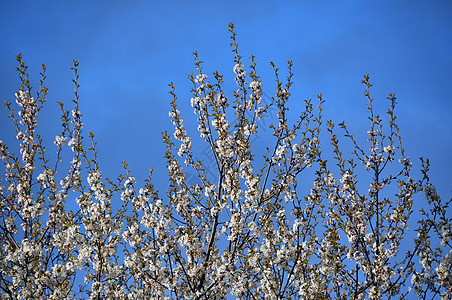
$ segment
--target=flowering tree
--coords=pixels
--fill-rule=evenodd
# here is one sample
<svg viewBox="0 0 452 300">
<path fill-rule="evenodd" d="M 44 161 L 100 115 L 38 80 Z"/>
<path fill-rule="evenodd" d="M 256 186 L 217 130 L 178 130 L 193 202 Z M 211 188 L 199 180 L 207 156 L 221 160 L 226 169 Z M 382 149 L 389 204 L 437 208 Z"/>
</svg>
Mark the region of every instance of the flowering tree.
<svg viewBox="0 0 452 300">
<path fill-rule="evenodd" d="M 173 135 L 163 133 L 170 184 L 164 196 L 152 185 L 152 173 L 141 188 L 124 163 L 125 172 L 114 181 L 103 177 L 97 162 L 94 135 L 90 132 L 90 146 L 84 143 L 82 115 L 79 110 L 77 61 L 73 61 L 75 96 L 71 113 L 61 102 L 61 134 L 55 137 L 56 159 L 52 162 L 48 159 L 42 138 L 37 134 L 37 117 L 46 100 L 45 65 L 36 95 L 32 96 L 27 70 L 20 54 L 17 58 L 21 85 L 16 95 L 17 108 L 5 101 L 20 144 L 18 154 L 9 151 L 7 145 L 0 141 L 0 149 L 3 166 L 0 187 L 1 230 L 0 269 L 1 299 L 223 299 L 232 297 L 242 299 L 360 299 L 405 298 L 415 295 L 422 299 L 451 299 L 452 287 L 451 218 L 447 217 L 449 202 L 441 201 L 428 177 L 429 161 L 421 159 L 420 179 L 414 179 L 411 160 L 405 154 L 394 113 L 396 97 L 389 94 L 388 122 L 373 111 L 369 77 L 363 76 L 369 114 L 368 148 L 359 144 L 343 123 L 339 124 L 355 150 L 348 156 L 343 155 L 333 121 L 325 122 L 335 163 L 327 163 L 319 133 L 323 128 L 321 94 L 317 107 L 306 99 L 305 109 L 293 125 L 289 124 L 286 114 L 292 80 L 292 62 L 288 62 L 288 75 L 286 81 L 280 81 L 279 70 L 272 64 L 278 86 L 270 103 L 262 103 L 262 85 L 253 55 L 247 72 L 238 50 L 233 24 L 229 28 L 237 89 L 231 97 L 222 90 L 223 76 L 215 72 L 212 80 L 202 71 L 202 63 L 194 52 L 197 75 L 189 76 L 193 84 L 191 104 L 198 119 L 198 132 L 214 156 L 215 170 L 208 173 L 204 161 L 198 160 L 178 109 L 174 86 L 170 84 L 172 97 L 170 117 L 175 129 Z M 273 131 L 265 153 L 255 153 L 251 142 L 263 125 L 260 121 L 273 110 L 277 111 L 277 121 L 268 127 Z M 304 173 L 303 185 L 314 169 L 310 190 L 306 192 L 297 184 Z M 187 179 L 188 172 L 196 174 L 197 182 L 193 183 Z M 120 198 L 122 204 L 115 209 L 111 202 Z M 419 200 L 423 208 L 416 213 Z M 416 195 L 424 193 L 424 200 Z"/>
</svg>

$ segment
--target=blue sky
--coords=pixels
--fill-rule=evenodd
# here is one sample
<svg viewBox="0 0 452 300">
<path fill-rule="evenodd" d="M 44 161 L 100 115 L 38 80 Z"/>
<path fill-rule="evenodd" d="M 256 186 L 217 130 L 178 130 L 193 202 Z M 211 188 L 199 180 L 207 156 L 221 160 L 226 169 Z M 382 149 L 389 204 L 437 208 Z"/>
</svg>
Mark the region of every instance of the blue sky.
<svg viewBox="0 0 452 300">
<path fill-rule="evenodd" d="M 227 85 L 233 82 L 233 54 L 229 47 L 228 23 L 235 23 L 240 51 L 244 58 L 255 55 L 266 93 L 272 95 L 274 91 L 274 78 L 269 63 L 274 60 L 284 76 L 287 59 L 294 62 L 294 84 L 292 88 L 291 113 L 296 114 L 303 108 L 302 100 L 309 98 L 316 99 L 317 93 L 323 93 L 325 101 L 325 118 L 338 122 L 345 120 L 354 134 L 366 138 L 367 114 L 361 81 L 363 75 L 369 73 L 374 84 L 373 91 L 377 110 L 384 116 L 386 109 L 386 96 L 392 91 L 398 98 L 396 112 L 407 155 L 413 158 L 421 156 L 429 157 L 432 165 L 431 177 L 443 197 L 451 198 L 452 101 L 450 73 L 452 69 L 452 3 L 448 1 L 290 1 L 133 1 L 0 1 L 0 100 L 14 100 L 14 92 L 18 90 L 15 56 L 21 52 L 35 80 L 43 62 L 47 65 L 47 84 L 50 89 L 46 111 L 41 114 L 41 135 L 53 138 L 58 132 L 56 125 L 59 118 L 56 102 L 62 100 L 68 104 L 72 97 L 72 59 L 79 60 L 81 109 L 85 122 L 85 131 L 94 131 L 98 144 L 101 168 L 106 176 L 116 176 L 121 169 L 121 161 L 126 160 L 133 173 L 142 180 L 153 165 L 163 179 L 166 174 L 163 164 L 164 145 L 160 143 L 162 130 L 172 129 L 168 115 L 170 98 L 168 83 L 174 82 L 185 119 L 193 119 L 192 109 L 187 109 L 191 95 L 187 75 L 195 72 L 192 53 L 197 50 L 208 74 L 216 70 L 225 75 Z M 9 126 L 3 110 L 0 115 L 0 138 L 7 141 Z"/>
</svg>

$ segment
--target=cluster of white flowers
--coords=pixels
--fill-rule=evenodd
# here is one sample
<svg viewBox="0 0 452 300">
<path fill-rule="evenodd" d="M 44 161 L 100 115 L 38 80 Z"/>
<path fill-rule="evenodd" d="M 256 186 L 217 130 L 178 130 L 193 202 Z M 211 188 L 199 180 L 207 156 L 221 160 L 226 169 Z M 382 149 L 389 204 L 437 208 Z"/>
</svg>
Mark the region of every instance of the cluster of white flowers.
<svg viewBox="0 0 452 300">
<path fill-rule="evenodd" d="M 55 139 L 54 144 L 58 146 L 59 147 L 60 147 L 67 141 L 67 137 L 63 136 L 56 136 Z"/>
<path fill-rule="evenodd" d="M 436 284 L 444 288 L 445 290 L 442 295 L 445 298 L 451 295 L 452 289 L 452 248 L 446 255 L 443 260 L 436 269 L 436 272 L 438 276 L 438 280 L 437 280 Z"/>
<path fill-rule="evenodd" d="M 383 149 L 385 153 L 391 154 L 394 153 L 395 150 L 393 146 L 391 145 L 384 147 L 384 149 Z"/>
<path fill-rule="evenodd" d="M 238 78 L 244 78 L 246 76 L 246 72 L 244 67 L 243 64 L 239 63 L 238 63 L 234 66 L 233 70 L 235 74 L 236 74 Z"/>
<path fill-rule="evenodd" d="M 206 84 L 205 82 L 208 78 L 208 76 L 204 74 L 198 74 L 195 80 L 196 83 L 200 85 L 198 86 L 197 90 L 197 94 L 201 96 L 206 86 Z"/>
<path fill-rule="evenodd" d="M 246 108 L 251 111 L 255 108 L 255 104 L 261 104 L 262 102 L 262 93 L 263 95 L 262 89 L 262 85 L 261 81 L 256 80 L 252 80 L 249 86 L 252 92 L 249 97 L 250 98 L 247 102 L 246 104 Z M 258 107 L 255 113 L 258 118 L 260 118 L 260 116 L 259 111 L 263 109 L 263 107 Z"/>
</svg>

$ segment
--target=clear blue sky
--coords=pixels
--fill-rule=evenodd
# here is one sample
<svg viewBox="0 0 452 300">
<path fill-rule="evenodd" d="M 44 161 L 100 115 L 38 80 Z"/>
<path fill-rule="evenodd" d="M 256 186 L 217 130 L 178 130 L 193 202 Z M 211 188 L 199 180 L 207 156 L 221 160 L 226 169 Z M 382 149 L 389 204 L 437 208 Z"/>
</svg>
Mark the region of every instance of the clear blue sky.
<svg viewBox="0 0 452 300">
<path fill-rule="evenodd" d="M 79 60 L 81 109 L 84 116 L 86 132 L 93 131 L 98 142 L 101 167 L 105 175 L 114 176 L 121 168 L 121 161 L 125 159 L 138 178 L 144 178 L 149 168 L 156 166 L 163 179 L 167 171 L 162 166 L 164 147 L 160 142 L 162 130 L 170 129 L 168 83 L 174 81 L 179 99 L 187 109 L 191 95 L 187 75 L 195 71 L 191 52 L 198 51 L 207 72 L 220 71 L 230 83 L 233 79 L 233 55 L 229 47 L 228 22 L 235 23 L 242 56 L 256 55 L 266 94 L 273 94 L 274 80 L 269 63 L 272 59 L 283 70 L 288 59 L 294 62 L 293 102 L 290 109 L 294 114 L 302 109 L 302 100 L 323 93 L 325 100 L 325 118 L 338 122 L 345 120 L 355 135 L 364 137 L 367 130 L 365 102 L 361 81 L 362 75 L 369 73 L 374 84 L 373 93 L 380 114 L 385 115 L 386 96 L 392 91 L 398 98 L 397 116 L 409 157 L 430 157 L 432 167 L 431 177 L 444 198 L 451 198 L 452 102 L 451 89 L 452 53 L 452 2 L 446 1 L 216 1 L 133 1 L 0 1 L 0 100 L 14 100 L 14 92 L 18 89 L 15 56 L 21 52 L 36 79 L 42 62 L 48 66 L 48 85 L 50 89 L 46 112 L 42 114 L 42 135 L 53 138 L 58 132 L 56 122 L 59 117 L 56 102 L 62 100 L 68 103 L 73 98 L 70 67 L 73 59 Z M 7 141 L 7 132 L 10 128 L 1 111 L 0 138 Z M 192 110 L 182 109 L 187 119 L 192 118 Z"/>
</svg>

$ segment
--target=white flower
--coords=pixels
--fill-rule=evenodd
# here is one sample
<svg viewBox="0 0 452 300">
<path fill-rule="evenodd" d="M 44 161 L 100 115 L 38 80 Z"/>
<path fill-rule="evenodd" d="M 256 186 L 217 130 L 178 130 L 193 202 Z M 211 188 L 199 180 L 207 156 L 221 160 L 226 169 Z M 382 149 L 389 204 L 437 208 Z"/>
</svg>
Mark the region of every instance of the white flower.
<svg viewBox="0 0 452 300">
<path fill-rule="evenodd" d="M 199 84 L 204 82 L 207 78 L 208 80 L 208 76 L 204 74 L 198 74 L 195 80 L 195 82 Z"/>
<path fill-rule="evenodd" d="M 66 142 L 67 138 L 68 137 L 60 136 L 56 136 L 55 139 L 54 144 L 58 146 L 59 147 Z"/>
<path fill-rule="evenodd" d="M 390 153 L 388 154 L 394 153 L 394 147 L 390 145 L 385 147 L 383 148 L 385 149 L 383 149 L 385 153 Z"/>
<path fill-rule="evenodd" d="M 241 64 L 236 64 L 233 69 L 234 73 L 238 75 L 240 72 L 241 74 L 242 68 L 243 70 L 243 65 Z"/>
<path fill-rule="evenodd" d="M 200 102 L 200 97 L 193 97 L 195 98 L 191 98 L 191 106 L 194 107 Z"/>
<path fill-rule="evenodd" d="M 19 131 L 16 137 L 18 141 L 19 140 L 22 140 L 24 138 L 24 134 L 20 131 Z"/>
</svg>

